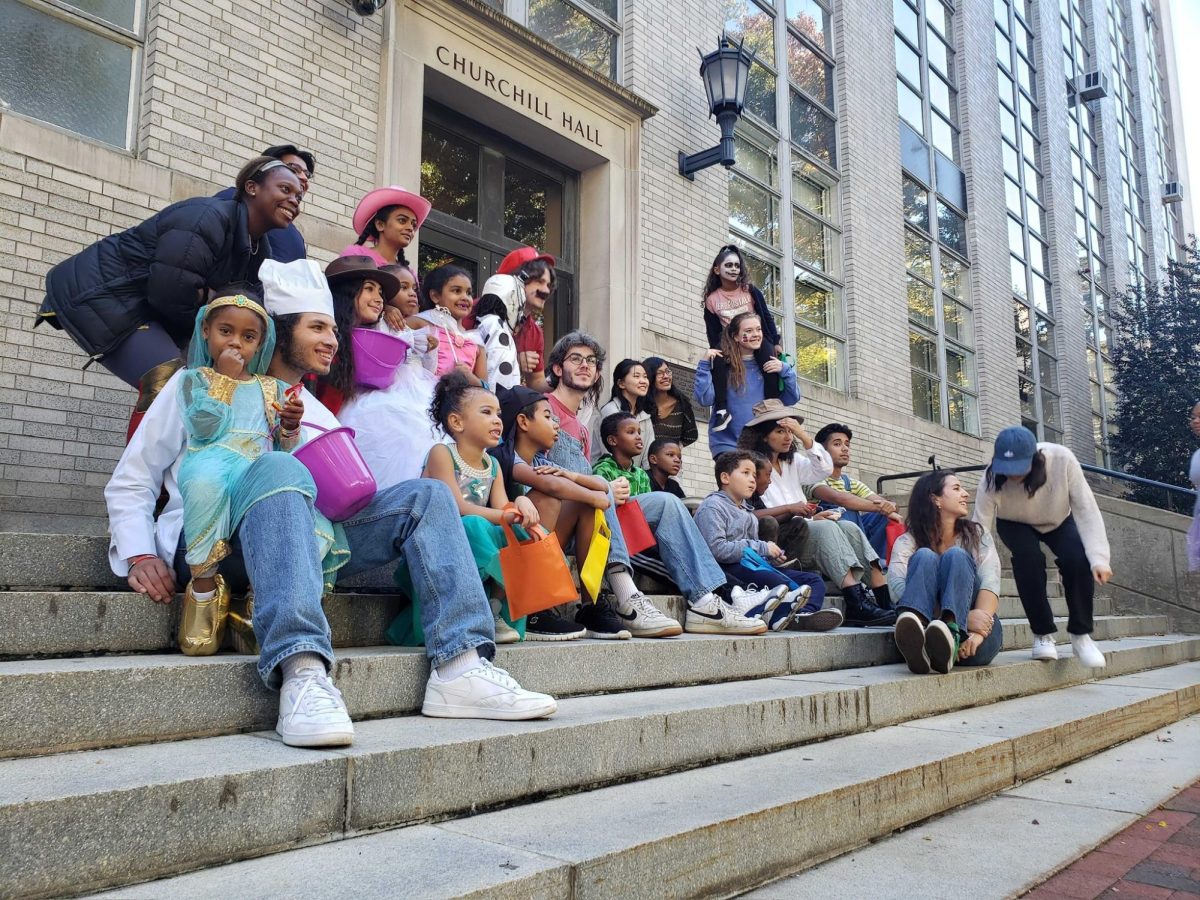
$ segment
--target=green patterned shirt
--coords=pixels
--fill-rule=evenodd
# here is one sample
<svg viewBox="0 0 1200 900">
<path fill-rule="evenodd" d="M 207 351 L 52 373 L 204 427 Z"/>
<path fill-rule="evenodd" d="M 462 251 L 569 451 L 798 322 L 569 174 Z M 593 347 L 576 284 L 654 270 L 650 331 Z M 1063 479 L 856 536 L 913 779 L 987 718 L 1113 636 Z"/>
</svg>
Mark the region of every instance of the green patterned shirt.
<svg viewBox="0 0 1200 900">
<path fill-rule="evenodd" d="M 609 482 L 614 481 L 621 477 L 627 478 L 630 486 L 630 496 L 637 496 L 643 494 L 650 493 L 652 489 L 649 474 L 646 470 L 632 466 L 628 469 L 620 467 L 613 456 L 606 454 L 593 465 L 593 473 Z"/>
</svg>

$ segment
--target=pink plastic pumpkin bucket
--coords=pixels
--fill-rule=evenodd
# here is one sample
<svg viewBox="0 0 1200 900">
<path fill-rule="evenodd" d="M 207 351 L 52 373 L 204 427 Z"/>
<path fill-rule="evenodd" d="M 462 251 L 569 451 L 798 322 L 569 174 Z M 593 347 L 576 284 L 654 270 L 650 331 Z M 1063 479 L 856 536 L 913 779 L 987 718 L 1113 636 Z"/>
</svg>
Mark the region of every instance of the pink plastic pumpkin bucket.
<svg viewBox="0 0 1200 900">
<path fill-rule="evenodd" d="M 310 471 L 317 489 L 315 504 L 318 510 L 332 521 L 342 521 L 352 516 L 371 502 L 377 490 L 377 484 L 369 468 L 353 440 L 355 432 L 350 428 L 343 426 L 328 430 L 310 423 L 304 425 L 324 433 L 308 441 L 294 452 L 294 456 Z"/>
<path fill-rule="evenodd" d="M 378 389 L 386 389 L 391 385 L 398 367 L 404 363 L 409 349 L 409 344 L 401 338 L 379 331 L 363 328 L 355 328 L 352 333 L 352 350 L 354 357 L 355 381 L 362 385 Z"/>
</svg>

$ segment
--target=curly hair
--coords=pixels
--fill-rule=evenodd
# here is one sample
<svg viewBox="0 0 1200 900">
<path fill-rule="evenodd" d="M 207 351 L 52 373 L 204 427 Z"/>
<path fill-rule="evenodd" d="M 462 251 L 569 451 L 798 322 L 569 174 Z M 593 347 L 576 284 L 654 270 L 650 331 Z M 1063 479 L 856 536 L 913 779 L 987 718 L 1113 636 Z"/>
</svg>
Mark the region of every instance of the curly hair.
<svg viewBox="0 0 1200 900">
<path fill-rule="evenodd" d="M 439 426 L 446 435 L 450 435 L 449 415 L 461 412 L 464 400 L 474 391 L 488 391 L 474 383 L 463 373 L 457 370 L 451 370 L 438 380 L 429 409 L 430 418 Z"/>
<path fill-rule="evenodd" d="M 599 397 L 602 386 L 602 373 L 606 355 L 604 349 L 595 338 L 579 329 L 565 335 L 556 342 L 547 357 L 545 371 L 548 385 L 552 390 L 558 386 L 561 377 L 554 372 L 555 366 L 562 367 L 569 352 L 576 347 L 586 347 L 596 358 L 597 379 L 588 392 L 595 398 Z"/>
</svg>

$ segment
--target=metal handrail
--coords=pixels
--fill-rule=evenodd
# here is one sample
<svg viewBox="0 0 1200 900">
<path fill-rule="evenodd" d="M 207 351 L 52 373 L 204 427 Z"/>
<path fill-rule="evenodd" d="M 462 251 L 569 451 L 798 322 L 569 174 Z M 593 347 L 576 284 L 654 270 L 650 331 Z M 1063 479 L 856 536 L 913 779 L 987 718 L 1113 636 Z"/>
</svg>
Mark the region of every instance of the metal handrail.
<svg viewBox="0 0 1200 900">
<path fill-rule="evenodd" d="M 1149 487 L 1157 488 L 1196 501 L 1197 491 L 1129 474 L 1084 463 L 1079 464 L 1085 472 Z M 930 456 L 928 462 L 932 468 L 928 470 L 880 476 L 877 480 L 876 493 L 883 495 L 883 482 L 888 481 L 919 477 L 938 468 L 935 456 Z M 973 465 L 969 466 L 950 467 L 943 470 L 951 473 L 986 471 L 987 465 Z"/>
</svg>

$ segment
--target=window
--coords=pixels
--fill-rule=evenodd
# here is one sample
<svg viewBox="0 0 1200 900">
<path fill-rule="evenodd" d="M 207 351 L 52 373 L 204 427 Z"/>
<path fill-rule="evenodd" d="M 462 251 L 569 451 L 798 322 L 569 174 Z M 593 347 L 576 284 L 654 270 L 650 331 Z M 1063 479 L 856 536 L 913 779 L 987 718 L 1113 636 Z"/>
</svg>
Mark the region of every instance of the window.
<svg viewBox="0 0 1200 900">
<path fill-rule="evenodd" d="M 954 70 L 953 8 L 940 0 L 893 0 L 897 95 L 901 149 L 907 303 L 909 326 L 912 407 L 915 415 L 965 433 L 978 434 L 977 383 L 974 354 L 974 320 L 968 288 L 968 256 L 965 178 L 956 161 L 959 155 L 958 109 Z M 1019 208 L 1021 191 L 1018 183 L 1015 197 Z"/>
<path fill-rule="evenodd" d="M 793 355 L 800 377 L 844 390 L 846 364 L 841 273 L 841 238 L 838 196 L 835 85 L 831 3 L 823 0 L 725 0 L 725 32 L 744 39 L 759 57 L 750 74 L 746 115 L 739 121 L 735 138 L 737 162 L 729 174 L 729 223 L 732 241 L 744 251 L 752 280 L 763 290 L 787 352 Z M 786 91 L 786 110 L 778 110 L 779 91 Z M 776 59 L 777 42 L 785 48 L 786 60 Z"/>
<path fill-rule="evenodd" d="M 44 0 L 0 0 L 0 17 L 5 35 L 0 45 L 0 94 L 12 110 L 126 150 L 133 147 L 144 31 L 143 26 L 144 9 L 139 0 L 82 0 L 68 4 L 53 4 Z"/>
<path fill-rule="evenodd" d="M 507 5 L 509 15 L 538 35 L 595 71 L 616 81 L 619 76 L 619 51 L 621 32 L 620 8 L 617 0 L 508 0 Z"/>
</svg>

